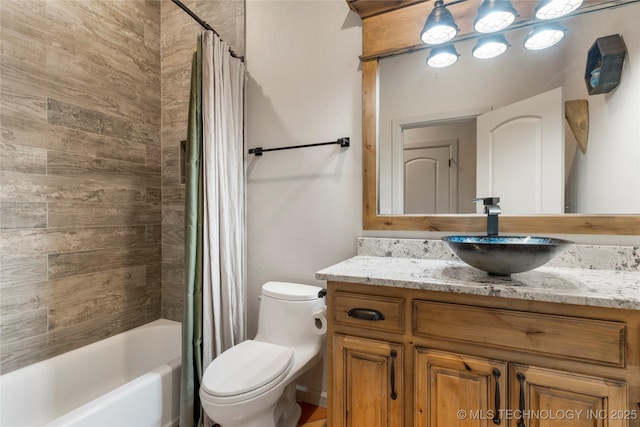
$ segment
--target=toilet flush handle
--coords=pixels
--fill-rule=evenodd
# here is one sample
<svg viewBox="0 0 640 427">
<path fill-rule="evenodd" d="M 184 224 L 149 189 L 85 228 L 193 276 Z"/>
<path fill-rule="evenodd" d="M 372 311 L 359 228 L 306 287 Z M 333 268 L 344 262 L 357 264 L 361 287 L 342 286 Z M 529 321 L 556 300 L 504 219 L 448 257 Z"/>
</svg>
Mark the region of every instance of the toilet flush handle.
<svg viewBox="0 0 640 427">
<path fill-rule="evenodd" d="M 325 299 L 325 303 L 326 305 L 327 291 L 327 290 L 323 288 L 318 293 L 318 298 L 323 298 Z"/>
</svg>

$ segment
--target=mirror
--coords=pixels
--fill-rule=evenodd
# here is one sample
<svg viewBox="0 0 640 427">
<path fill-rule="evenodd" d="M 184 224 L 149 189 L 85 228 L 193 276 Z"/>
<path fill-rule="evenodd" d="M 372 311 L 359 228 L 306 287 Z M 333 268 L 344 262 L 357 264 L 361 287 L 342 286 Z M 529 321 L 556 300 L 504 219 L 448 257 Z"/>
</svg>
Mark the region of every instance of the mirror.
<svg viewBox="0 0 640 427">
<path fill-rule="evenodd" d="M 482 231 L 484 223 L 473 214 L 477 208 L 469 202 L 476 196 L 504 196 L 500 194 L 477 194 L 477 165 L 475 142 L 477 116 L 557 88 L 561 90 L 562 101 L 587 98 L 589 106 L 589 136 L 586 154 L 581 151 L 571 130 L 562 117 L 563 149 L 560 158 L 562 176 L 556 184 L 563 200 L 552 211 L 542 211 L 543 215 L 534 215 L 537 211 L 511 211 L 518 216 L 503 215 L 500 231 L 576 233 L 619 234 L 640 234 L 640 208 L 640 131 L 636 119 L 640 114 L 640 62 L 640 31 L 636 28 L 640 12 L 640 3 L 572 17 L 561 22 L 569 31 L 560 44 L 542 51 L 524 51 L 521 42 L 530 29 L 520 28 L 504 34 L 512 46 L 501 57 L 480 61 L 470 55 L 476 40 L 463 40 L 455 44 L 461 55 L 459 62 L 446 69 L 431 69 L 424 64 L 429 50 L 424 49 L 388 57 L 366 59 L 363 64 L 365 173 L 365 229 L 415 229 L 443 231 Z M 438 211 L 428 204 L 412 206 L 405 187 L 403 166 L 404 152 L 414 152 L 417 142 L 424 142 L 425 134 L 434 146 L 432 152 L 442 151 L 443 159 L 450 158 L 454 173 L 449 174 L 458 191 L 450 191 L 447 209 Z M 584 78 L 584 70 L 587 52 L 597 37 L 619 33 L 623 36 L 628 51 L 620 86 L 606 95 L 588 96 Z M 451 137 L 452 128 L 462 132 Z M 380 179 L 371 181 L 373 171 Z M 400 215 L 409 209 L 411 215 Z M 418 181 L 425 178 L 418 173 Z M 444 188 L 451 189 L 451 181 Z"/>
<path fill-rule="evenodd" d="M 640 4 L 576 16 L 560 22 L 568 30 L 565 38 L 555 46 L 541 51 L 526 51 L 521 42 L 530 29 L 522 28 L 504 34 L 511 45 L 505 54 L 493 59 L 477 60 L 470 53 L 477 40 L 471 39 L 455 44 L 461 55 L 458 63 L 444 69 L 425 67 L 426 51 L 420 51 L 379 59 L 379 205 L 379 214 L 400 214 L 473 213 L 477 208 L 470 203 L 473 198 L 494 195 L 502 197 L 504 213 L 556 213 L 615 214 L 640 213 L 640 181 L 636 172 L 640 159 L 640 136 L 635 122 L 640 113 L 640 73 L 633 68 L 633 52 L 640 52 L 640 36 L 635 28 L 640 17 Z M 524 201 L 510 205 L 522 190 L 532 192 L 541 176 L 552 174 L 544 164 L 539 165 L 537 177 L 508 185 L 495 177 L 500 171 L 489 171 L 487 165 L 476 158 L 476 116 L 483 117 L 486 112 L 512 104 L 558 87 L 562 89 L 563 100 L 589 99 L 589 131 L 587 151 L 582 152 L 564 118 L 563 105 L 557 104 L 557 118 L 564 128 L 555 136 L 557 148 L 565 147 L 559 155 L 548 159 L 562 174 L 552 185 L 562 192 L 559 202 L 542 211 L 533 206 L 525 211 Z M 620 86 L 606 96 L 589 96 L 583 77 L 587 52 L 597 37 L 621 33 L 629 52 Z M 501 153 L 494 153 L 505 165 L 505 176 L 517 171 L 521 175 L 531 157 L 513 147 L 517 140 Z M 497 181 L 490 188 L 477 181 L 489 172 Z M 556 192 L 556 188 L 538 190 L 548 195 Z M 424 102 L 433 98 L 438 102 Z M 488 195 L 482 191 L 496 191 Z"/>
</svg>

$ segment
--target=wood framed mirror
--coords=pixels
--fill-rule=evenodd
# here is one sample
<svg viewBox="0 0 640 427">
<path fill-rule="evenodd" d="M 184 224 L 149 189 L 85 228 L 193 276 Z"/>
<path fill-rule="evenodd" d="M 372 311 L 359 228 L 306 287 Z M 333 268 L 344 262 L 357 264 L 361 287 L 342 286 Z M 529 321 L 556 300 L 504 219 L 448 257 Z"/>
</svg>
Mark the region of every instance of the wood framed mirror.
<svg viewBox="0 0 640 427">
<path fill-rule="evenodd" d="M 414 2 L 400 1 L 391 6 L 386 2 L 366 2 L 355 0 L 348 3 L 363 19 L 363 53 L 362 57 L 363 99 L 363 229 L 368 230 L 403 230 L 445 232 L 482 232 L 486 230 L 486 216 L 477 214 L 407 215 L 381 215 L 378 210 L 379 203 L 378 196 L 379 86 L 379 63 L 381 59 L 391 55 L 426 49 L 419 39 L 420 30 L 433 6 L 433 2 Z M 500 215 L 500 233 L 634 235 L 640 235 L 640 212 L 629 214 L 572 214 Z M 461 30 L 455 41 L 477 37 L 470 28 L 478 2 L 470 1 L 456 6 L 456 21 Z M 621 1 L 585 1 L 586 12 L 621 6 Z M 517 8 L 526 3 L 531 10 L 523 13 L 519 8 L 520 17 L 516 25 L 523 27 L 531 24 L 534 2 L 516 2 Z M 368 6 L 359 11 L 358 4 Z M 376 4 L 380 5 L 379 9 L 371 8 Z"/>
</svg>

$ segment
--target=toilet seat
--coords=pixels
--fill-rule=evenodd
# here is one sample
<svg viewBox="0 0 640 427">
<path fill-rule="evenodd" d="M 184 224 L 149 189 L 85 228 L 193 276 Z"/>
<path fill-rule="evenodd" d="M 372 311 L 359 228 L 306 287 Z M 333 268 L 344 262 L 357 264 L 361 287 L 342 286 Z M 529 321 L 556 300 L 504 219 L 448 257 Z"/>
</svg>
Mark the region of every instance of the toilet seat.
<svg viewBox="0 0 640 427">
<path fill-rule="evenodd" d="M 293 349 L 291 348 L 265 342 L 251 340 L 247 340 L 222 353 L 206 369 L 202 379 L 201 389 L 206 393 L 208 399 L 222 403 L 233 403 L 249 399 L 263 393 L 272 388 L 283 380 L 289 372 L 293 364 Z"/>
</svg>

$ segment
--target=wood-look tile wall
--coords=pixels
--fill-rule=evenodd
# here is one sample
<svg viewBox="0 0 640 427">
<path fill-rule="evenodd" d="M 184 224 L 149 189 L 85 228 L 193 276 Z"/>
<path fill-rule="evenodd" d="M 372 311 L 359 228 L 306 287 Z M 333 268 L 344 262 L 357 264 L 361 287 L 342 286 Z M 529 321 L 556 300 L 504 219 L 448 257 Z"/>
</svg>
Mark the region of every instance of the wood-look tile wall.
<svg viewBox="0 0 640 427">
<path fill-rule="evenodd" d="M 171 2 L 162 2 L 162 11 L 161 54 L 162 116 L 162 244 L 162 317 L 181 321 L 184 283 L 184 187 L 179 180 L 179 142 L 186 139 L 191 65 L 191 59 L 196 45 L 197 37 L 201 30 L 200 26 Z M 182 2 L 213 27 L 238 55 L 244 55 L 245 15 L 244 0 L 188 0 Z"/>
<path fill-rule="evenodd" d="M 161 173 L 160 36 L 161 3 L 155 0 L 1 0 L 0 38 L 0 128 L 0 371 L 4 373 L 109 336 L 161 317 L 162 231 Z"/>
</svg>

